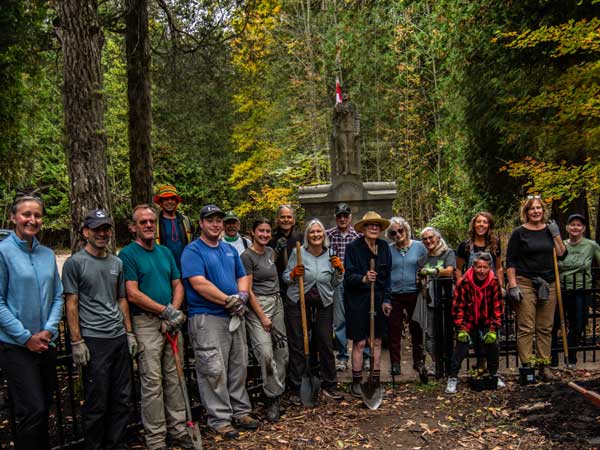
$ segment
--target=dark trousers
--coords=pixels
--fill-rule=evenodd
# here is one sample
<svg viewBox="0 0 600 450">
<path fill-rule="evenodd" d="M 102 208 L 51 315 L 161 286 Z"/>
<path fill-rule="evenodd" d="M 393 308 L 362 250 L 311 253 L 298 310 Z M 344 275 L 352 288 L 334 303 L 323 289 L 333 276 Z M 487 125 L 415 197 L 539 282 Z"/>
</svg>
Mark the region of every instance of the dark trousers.
<svg viewBox="0 0 600 450">
<path fill-rule="evenodd" d="M 589 314 L 589 309 L 591 305 L 591 297 L 584 290 L 566 291 L 562 290 L 562 294 L 565 317 L 566 322 L 565 326 L 567 330 L 568 359 L 570 364 L 577 364 L 577 351 L 575 348 L 581 345 Z M 559 309 L 557 305 L 555 312 L 554 322 L 552 332 L 552 365 L 558 365 L 558 350 L 562 348 L 562 340 L 559 344 L 558 335 L 558 331 L 561 327 Z"/>
<path fill-rule="evenodd" d="M 497 373 L 499 366 L 499 353 L 497 341 L 491 344 L 485 344 L 480 339 L 479 329 L 475 328 L 474 330 L 471 330 L 470 335 L 472 342 L 479 342 L 480 346 L 483 346 L 487 362 L 487 365 L 490 375 L 494 375 Z M 457 341 L 456 342 L 452 355 L 449 377 L 457 377 L 463 361 L 468 354 L 469 348 L 469 342 L 465 343 Z"/>
<path fill-rule="evenodd" d="M 404 319 L 407 318 L 409 325 L 409 331 L 411 336 L 413 367 L 416 368 L 423 361 L 424 355 L 422 330 L 419 324 L 411 319 L 417 302 L 417 293 L 416 293 L 394 294 L 391 297 L 392 311 L 389 317 L 390 360 L 392 364 L 400 364 L 401 360 L 401 346 L 402 334 L 404 327 Z"/>
<path fill-rule="evenodd" d="M 31 352 L 25 347 L 10 344 L 0 343 L 0 365 L 8 382 L 8 388 L 14 410 L 16 422 L 15 431 L 15 450 L 45 450 L 49 448 L 48 421 L 49 410 L 56 379 L 56 349 L 52 347 L 40 354 Z"/>
<path fill-rule="evenodd" d="M 131 364 L 126 335 L 113 338 L 84 338 L 90 351 L 90 361 L 83 371 L 85 400 L 82 409 L 85 444 L 85 448 L 90 450 L 103 449 L 127 449 L 126 436 L 126 429 L 129 417 L 129 405 L 131 393 Z"/>
<path fill-rule="evenodd" d="M 333 305 L 324 308 L 320 299 L 315 301 L 307 300 L 307 319 L 310 340 L 309 344 L 310 350 L 318 352 L 320 375 L 323 387 L 332 387 L 337 385 L 334 353 L 333 352 Z M 299 389 L 305 368 L 305 358 L 304 353 L 300 303 L 294 303 L 286 298 L 284 310 L 285 314 L 289 353 L 289 364 L 288 368 L 290 388 L 295 390 Z"/>
</svg>

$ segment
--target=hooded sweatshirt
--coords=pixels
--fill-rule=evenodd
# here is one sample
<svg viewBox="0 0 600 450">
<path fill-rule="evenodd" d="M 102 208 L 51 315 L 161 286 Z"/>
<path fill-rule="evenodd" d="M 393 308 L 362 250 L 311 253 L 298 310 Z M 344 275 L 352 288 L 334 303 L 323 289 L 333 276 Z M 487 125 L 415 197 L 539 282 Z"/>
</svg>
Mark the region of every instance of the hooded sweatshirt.
<svg viewBox="0 0 600 450">
<path fill-rule="evenodd" d="M 482 282 L 477 282 L 473 268 L 471 266 L 459 281 L 455 289 L 452 310 L 455 325 L 457 330 L 463 330 L 469 332 L 476 327 L 496 332 L 500 327 L 503 307 L 501 287 L 499 282 L 492 271 L 490 271 L 487 278 Z"/>
</svg>

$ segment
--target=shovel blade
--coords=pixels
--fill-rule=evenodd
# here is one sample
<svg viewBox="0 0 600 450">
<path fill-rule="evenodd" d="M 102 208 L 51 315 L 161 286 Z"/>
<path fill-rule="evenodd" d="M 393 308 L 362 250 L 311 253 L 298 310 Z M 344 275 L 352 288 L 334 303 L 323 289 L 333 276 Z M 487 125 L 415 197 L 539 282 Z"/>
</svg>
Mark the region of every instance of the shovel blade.
<svg viewBox="0 0 600 450">
<path fill-rule="evenodd" d="M 366 406 L 371 410 L 375 410 L 379 408 L 382 402 L 383 394 L 383 390 L 380 383 L 373 381 L 369 379 L 369 380 L 361 385 L 362 391 L 362 399 Z"/>
<path fill-rule="evenodd" d="M 201 435 L 198 426 L 194 422 L 188 421 L 186 424 L 187 433 L 191 440 L 194 450 L 203 450 Z"/>
<path fill-rule="evenodd" d="M 314 407 L 317 402 L 318 395 L 320 391 L 321 380 L 317 377 L 306 375 L 302 377 L 302 380 L 300 390 L 300 398 L 302 403 L 304 407 L 308 407 L 310 408 Z"/>
</svg>

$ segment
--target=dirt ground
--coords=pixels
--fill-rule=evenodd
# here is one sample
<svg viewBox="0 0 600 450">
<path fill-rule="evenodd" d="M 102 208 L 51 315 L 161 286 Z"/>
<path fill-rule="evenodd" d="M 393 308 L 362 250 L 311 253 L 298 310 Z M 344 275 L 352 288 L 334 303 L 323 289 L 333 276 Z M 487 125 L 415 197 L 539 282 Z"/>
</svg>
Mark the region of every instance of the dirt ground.
<svg viewBox="0 0 600 450">
<path fill-rule="evenodd" d="M 206 428 L 201 428 L 206 449 L 412 449 L 533 450 L 550 449 L 579 450 L 600 448 L 600 409 L 567 386 L 567 381 L 575 381 L 587 389 L 600 391 L 600 371 L 581 370 L 572 374 L 564 374 L 561 382 L 520 386 L 516 377 L 507 379 L 507 388 L 499 391 L 473 392 L 462 378 L 458 393 L 452 396 L 443 394 L 445 384 L 432 382 L 425 386 L 415 382 L 399 384 L 394 391 L 388 384 L 383 405 L 376 411 L 370 411 L 363 406 L 361 400 L 353 399 L 347 394 L 342 402 L 323 400 L 317 408 L 311 409 L 288 405 L 281 421 L 275 424 L 263 423 L 256 433 L 244 433 L 237 441 L 224 441 Z M 263 410 L 259 407 L 256 412 L 259 417 Z"/>
</svg>

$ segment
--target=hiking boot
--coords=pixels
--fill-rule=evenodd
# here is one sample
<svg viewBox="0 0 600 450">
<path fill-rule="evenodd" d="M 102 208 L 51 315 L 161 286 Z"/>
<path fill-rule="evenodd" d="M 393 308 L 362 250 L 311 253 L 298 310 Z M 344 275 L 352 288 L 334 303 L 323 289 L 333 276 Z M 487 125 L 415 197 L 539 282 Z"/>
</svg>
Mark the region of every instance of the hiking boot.
<svg viewBox="0 0 600 450">
<path fill-rule="evenodd" d="M 172 438 L 168 439 L 170 448 L 171 447 L 178 448 L 186 450 L 194 449 L 194 445 L 189 435 L 188 434 L 184 434 L 176 438 Z"/>
<path fill-rule="evenodd" d="M 506 388 L 506 385 L 499 375 L 497 379 L 497 384 L 496 388 L 498 389 L 502 389 Z"/>
<path fill-rule="evenodd" d="M 279 421 L 280 417 L 280 397 L 276 397 L 274 398 L 269 398 L 268 401 L 269 403 L 266 411 L 265 418 L 270 422 L 274 422 Z"/>
<path fill-rule="evenodd" d="M 235 439 L 239 436 L 239 432 L 230 424 L 229 423 L 216 428 L 212 429 L 223 438 L 226 439 Z"/>
<path fill-rule="evenodd" d="M 541 381 L 546 382 L 555 382 L 560 380 L 560 376 L 559 376 L 551 371 L 547 366 L 540 366 L 538 370 L 538 375 Z"/>
<path fill-rule="evenodd" d="M 400 364 L 396 363 L 393 363 L 391 367 L 391 375 L 397 376 L 401 375 L 401 368 Z"/>
<path fill-rule="evenodd" d="M 322 390 L 323 394 L 327 397 L 334 400 L 340 400 L 343 398 L 342 394 L 338 391 L 336 386 L 330 386 L 328 387 L 323 387 Z"/>
<path fill-rule="evenodd" d="M 350 390 L 352 396 L 358 398 L 362 398 L 362 389 L 360 384 L 358 383 L 353 383 Z"/>
<path fill-rule="evenodd" d="M 294 406 L 301 406 L 302 404 L 301 400 L 299 396 L 299 393 L 294 391 L 295 392 L 290 392 L 287 399 L 288 403 Z"/>
<path fill-rule="evenodd" d="M 343 372 L 347 370 L 348 368 L 348 361 L 343 359 L 336 359 L 336 365 L 335 363 L 336 371 L 341 372 Z"/>
<path fill-rule="evenodd" d="M 449 377 L 447 383 L 447 387 L 446 385 L 445 393 L 450 394 L 456 394 L 457 390 L 457 385 L 458 381 L 456 377 Z"/>
<path fill-rule="evenodd" d="M 260 422 L 248 414 L 244 415 L 239 418 L 233 418 L 233 425 L 239 428 L 242 428 L 246 430 L 254 430 L 258 429 Z"/>
</svg>

